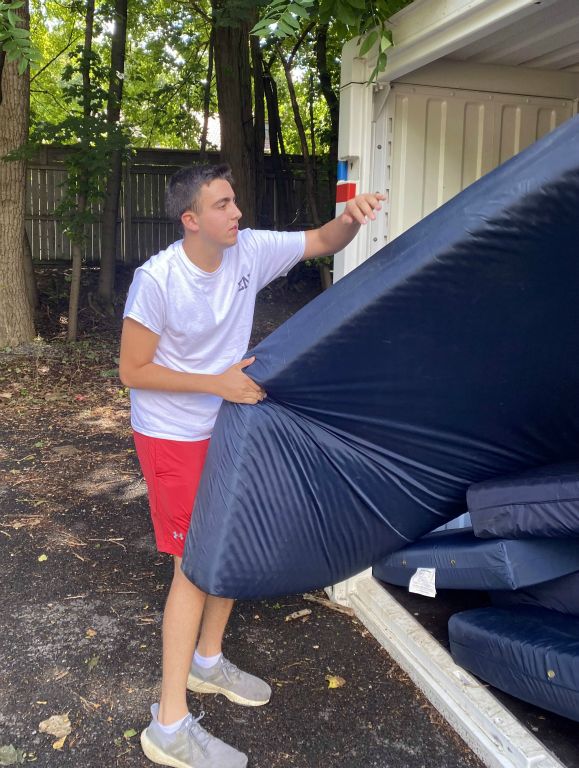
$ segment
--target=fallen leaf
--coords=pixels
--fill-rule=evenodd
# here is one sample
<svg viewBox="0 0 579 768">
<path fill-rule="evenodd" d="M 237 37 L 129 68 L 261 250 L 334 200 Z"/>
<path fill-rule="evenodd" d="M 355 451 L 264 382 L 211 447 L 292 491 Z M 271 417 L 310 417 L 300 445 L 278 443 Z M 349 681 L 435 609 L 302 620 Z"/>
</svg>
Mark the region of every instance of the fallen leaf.
<svg viewBox="0 0 579 768">
<path fill-rule="evenodd" d="M 11 745 L 0 745 L 0 766 L 6 766 L 24 763 L 24 753 L 10 744 Z"/>
<path fill-rule="evenodd" d="M 290 614 L 285 617 L 285 621 L 287 622 L 302 618 L 310 615 L 313 612 L 309 609 L 304 609 Z"/>
<path fill-rule="evenodd" d="M 137 731 L 133 729 L 129 729 L 125 731 L 124 730 L 123 736 L 125 739 L 129 739 L 137 735 Z"/>
<path fill-rule="evenodd" d="M 95 637 L 97 633 L 94 629 L 90 628 L 86 630 L 86 634 L 85 632 L 87 638 L 91 638 Z"/>
<path fill-rule="evenodd" d="M 79 453 L 79 449 L 77 449 L 74 445 L 68 444 L 67 445 L 59 446 L 53 448 L 52 450 L 53 454 L 64 457 L 70 456 L 74 456 L 74 455 Z"/>
<path fill-rule="evenodd" d="M 63 736 L 52 744 L 53 749 L 57 750 L 61 750 L 63 747 L 67 737 L 67 735 Z"/>
<path fill-rule="evenodd" d="M 39 562 L 45 562 L 48 558 L 49 557 L 45 554 L 43 554 L 39 556 L 38 559 Z"/>
<path fill-rule="evenodd" d="M 1 393 L 0 394 L 0 398 L 7 399 L 11 399 L 13 395 L 11 392 L 3 392 Z M 8 764 L 9 763 L 5 763 L 3 764 Z M 1 766 L 2 764 L 3 763 L 0 763 Z M 1 754 L 0 757 L 1 759 Z"/>
<path fill-rule="evenodd" d="M 93 656 L 95 657 L 91 657 L 87 662 L 87 665 L 89 672 L 93 670 L 98 664 L 99 660 L 99 656 Z"/>
<path fill-rule="evenodd" d="M 47 733 L 60 739 L 70 734 L 72 729 L 68 714 L 67 713 L 60 715 L 54 715 L 39 723 L 39 731 Z"/>
<path fill-rule="evenodd" d="M 333 689 L 343 687 L 346 683 L 345 679 L 339 676 L 331 675 L 326 675 L 325 679 L 327 680 L 329 689 Z"/>
</svg>

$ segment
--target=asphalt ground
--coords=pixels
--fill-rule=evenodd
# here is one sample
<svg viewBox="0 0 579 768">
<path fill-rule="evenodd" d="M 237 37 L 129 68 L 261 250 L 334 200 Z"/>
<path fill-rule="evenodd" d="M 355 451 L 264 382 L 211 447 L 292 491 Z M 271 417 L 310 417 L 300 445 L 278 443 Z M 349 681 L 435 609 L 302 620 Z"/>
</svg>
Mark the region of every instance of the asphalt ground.
<svg viewBox="0 0 579 768">
<path fill-rule="evenodd" d="M 159 688 L 162 611 L 171 575 L 171 560 L 155 551 L 145 490 L 131 442 L 126 396 L 116 396 L 114 383 L 103 388 L 109 402 L 103 406 L 103 392 L 84 387 L 82 399 L 40 400 L 2 411 L 0 434 L 2 473 L 0 477 L 0 745 L 0 765 L 34 762 L 39 766 L 96 768 L 116 766 L 135 768 L 149 764 L 140 751 L 138 733 L 148 724 L 150 704 L 158 699 Z M 261 708 L 241 708 L 217 696 L 189 697 L 192 713 L 206 712 L 203 722 L 207 729 L 249 754 L 252 768 L 296 767 L 421 768 L 444 766 L 471 768 L 481 764 L 357 620 L 296 596 L 256 603 L 238 603 L 226 637 L 226 654 L 238 665 L 268 680 L 274 691 L 271 703 Z M 40 723 L 54 715 L 68 715 L 72 730 L 63 742 L 39 729 Z M 308 608 L 309 615 L 286 622 L 289 615 Z M 340 678 L 338 687 L 330 688 L 331 678 Z"/>
<path fill-rule="evenodd" d="M 159 696 L 162 610 L 171 576 L 171 560 L 155 551 L 146 496 L 130 435 L 128 398 L 114 371 L 118 352 L 118 326 L 101 332 L 88 313 L 82 314 L 83 341 L 71 347 L 62 343 L 64 307 L 53 306 L 43 293 L 43 309 L 49 342 L 14 351 L 0 351 L 0 722 L 0 765 L 34 764 L 48 768 L 135 768 L 150 765 L 140 750 L 139 733 L 149 722 L 149 707 Z M 272 702 L 261 708 L 241 708 L 219 696 L 189 697 L 193 714 L 204 711 L 204 727 L 249 754 L 251 768 L 425 768 L 445 766 L 474 768 L 482 764 L 357 620 L 296 596 L 262 602 L 237 604 L 228 629 L 225 650 L 231 661 L 267 680 L 273 687 Z M 282 283 L 259 294 L 253 341 L 258 341 L 320 290 L 311 280 L 288 286 Z M 54 715 L 69 718 L 71 730 L 64 739 L 41 730 L 39 725 Z M 306 608 L 311 614 L 287 622 L 287 617 Z M 64 273 L 56 267 L 48 271 L 52 282 Z"/>
<path fill-rule="evenodd" d="M 66 504 L 51 516 L 50 527 L 10 527 L 7 523 L 26 520 L 31 504 L 20 497 L 18 488 L 2 488 L 2 528 L 11 535 L 0 537 L 2 563 L 0 655 L 0 746 L 12 745 L 24 759 L 42 766 L 124 766 L 133 768 L 149 765 L 139 749 L 138 734 L 148 722 L 148 709 L 159 693 L 160 623 L 171 567 L 169 560 L 155 552 L 142 484 L 133 476 L 122 482 L 111 465 L 110 491 L 87 497 L 79 487 L 77 505 Z M 225 652 L 237 664 L 265 678 L 275 690 L 269 706 L 243 709 L 218 696 L 190 697 L 191 712 L 206 711 L 203 723 L 209 730 L 248 753 L 253 768 L 334 766 L 423 768 L 429 766 L 476 766 L 481 764 L 357 620 L 294 596 L 279 600 L 237 604 L 227 635 Z M 55 737 L 39 731 L 39 723 L 52 715 L 68 713 L 72 730 L 61 749 L 54 748 Z M 306 619 L 285 620 L 290 614 L 305 609 L 311 610 Z M 342 687 L 330 688 L 328 677 L 342 677 Z M 21 443 L 15 460 L 31 448 Z M 100 465 L 100 484 L 107 476 Z"/>
</svg>

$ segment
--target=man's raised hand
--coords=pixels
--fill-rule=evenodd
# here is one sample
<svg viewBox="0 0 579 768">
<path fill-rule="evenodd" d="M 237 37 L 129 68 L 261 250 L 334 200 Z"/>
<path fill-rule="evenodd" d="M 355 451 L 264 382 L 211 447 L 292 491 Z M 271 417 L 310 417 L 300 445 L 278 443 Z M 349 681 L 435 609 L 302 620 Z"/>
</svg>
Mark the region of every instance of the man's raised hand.
<svg viewBox="0 0 579 768">
<path fill-rule="evenodd" d="M 386 200 L 385 196 L 379 193 L 374 194 L 370 193 L 362 193 L 347 202 L 342 217 L 345 223 L 350 224 L 356 222 L 361 225 L 365 224 L 368 219 L 374 220 L 376 217 L 374 210 L 381 210 L 380 202 Z"/>
</svg>

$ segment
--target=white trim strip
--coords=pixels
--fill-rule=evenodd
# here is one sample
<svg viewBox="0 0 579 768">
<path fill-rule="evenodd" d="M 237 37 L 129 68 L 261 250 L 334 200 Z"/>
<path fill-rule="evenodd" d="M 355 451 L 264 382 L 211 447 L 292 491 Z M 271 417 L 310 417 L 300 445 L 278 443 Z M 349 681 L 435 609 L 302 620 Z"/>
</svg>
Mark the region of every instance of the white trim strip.
<svg viewBox="0 0 579 768">
<path fill-rule="evenodd" d="M 382 645 L 485 764 L 489 768 L 566 768 L 563 764 L 480 683 L 472 676 L 454 663 L 450 654 L 372 577 L 357 581 L 354 592 L 349 595 L 349 602 L 358 617 Z"/>
<path fill-rule="evenodd" d="M 386 70 L 379 77 L 380 82 L 390 82 L 414 70 L 464 47 L 473 41 L 495 32 L 541 9 L 553 4 L 555 0 L 516 0 L 471 0 L 458 5 L 452 13 L 442 13 L 445 4 L 424 3 L 417 7 L 415 19 L 410 12 L 402 18 L 404 23 L 397 31 L 396 16 L 391 18 L 395 46 L 388 51 L 388 62 Z M 410 11 L 414 7 L 410 5 L 406 10 Z"/>
</svg>

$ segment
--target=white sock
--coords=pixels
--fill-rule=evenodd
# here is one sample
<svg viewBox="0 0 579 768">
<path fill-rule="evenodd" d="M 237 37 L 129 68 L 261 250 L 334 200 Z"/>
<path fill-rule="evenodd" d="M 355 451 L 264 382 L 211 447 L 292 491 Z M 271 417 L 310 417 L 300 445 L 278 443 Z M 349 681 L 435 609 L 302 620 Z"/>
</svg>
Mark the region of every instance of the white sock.
<svg viewBox="0 0 579 768">
<path fill-rule="evenodd" d="M 194 660 L 197 665 L 205 669 L 208 669 L 214 667 L 218 663 L 222 656 L 222 652 L 214 656 L 208 657 L 201 656 L 196 650 L 194 654 Z"/>
<path fill-rule="evenodd" d="M 175 733 L 181 726 L 185 720 L 189 715 L 185 715 L 183 718 L 171 724 L 167 725 L 161 724 L 163 723 L 158 722 L 159 727 L 161 728 L 162 732 L 168 735 Z"/>
</svg>

